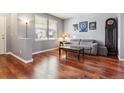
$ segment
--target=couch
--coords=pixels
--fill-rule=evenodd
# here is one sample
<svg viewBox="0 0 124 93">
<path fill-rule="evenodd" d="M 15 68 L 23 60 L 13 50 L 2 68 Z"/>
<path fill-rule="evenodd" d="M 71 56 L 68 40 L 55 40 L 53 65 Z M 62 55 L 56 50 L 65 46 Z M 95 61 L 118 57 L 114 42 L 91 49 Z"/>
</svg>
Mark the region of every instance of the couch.
<svg viewBox="0 0 124 93">
<path fill-rule="evenodd" d="M 67 46 L 71 46 L 84 47 L 84 52 L 86 54 L 88 54 L 97 55 L 97 51 L 98 43 L 94 40 L 84 39 L 86 40 L 82 39 L 72 39 L 69 41 L 71 42 L 63 45 Z M 89 47 L 92 49 L 90 51 L 86 49 L 85 48 L 88 48 Z"/>
</svg>

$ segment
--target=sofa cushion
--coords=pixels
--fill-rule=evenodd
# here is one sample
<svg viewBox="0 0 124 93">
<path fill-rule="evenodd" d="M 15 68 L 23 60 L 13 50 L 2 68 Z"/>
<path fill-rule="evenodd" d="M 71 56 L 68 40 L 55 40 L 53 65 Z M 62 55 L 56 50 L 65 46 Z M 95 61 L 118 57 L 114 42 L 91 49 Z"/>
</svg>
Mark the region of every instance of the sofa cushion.
<svg viewBox="0 0 124 93">
<path fill-rule="evenodd" d="M 86 40 L 81 39 L 81 42 L 90 42 L 95 43 L 95 40 L 86 39 Z"/>
<path fill-rule="evenodd" d="M 80 43 L 80 39 L 72 39 L 71 41 L 70 39 L 70 43 L 75 45 L 79 45 Z"/>
<path fill-rule="evenodd" d="M 80 39 L 71 39 L 70 42 L 71 43 L 67 45 L 72 46 L 81 47 L 85 48 L 84 54 L 85 53 L 89 54 L 90 53 L 96 55 L 97 55 L 97 49 L 98 43 L 94 40 L 84 39 L 86 40 Z M 91 47 L 92 48 L 91 53 L 89 49 L 85 49 L 88 48 Z"/>
<path fill-rule="evenodd" d="M 94 40 L 90 40 L 86 39 L 88 40 L 82 40 L 80 41 L 80 45 L 90 45 L 94 43 L 96 41 Z"/>
<path fill-rule="evenodd" d="M 91 42 L 80 42 L 80 45 L 91 45 L 93 43 Z"/>
</svg>

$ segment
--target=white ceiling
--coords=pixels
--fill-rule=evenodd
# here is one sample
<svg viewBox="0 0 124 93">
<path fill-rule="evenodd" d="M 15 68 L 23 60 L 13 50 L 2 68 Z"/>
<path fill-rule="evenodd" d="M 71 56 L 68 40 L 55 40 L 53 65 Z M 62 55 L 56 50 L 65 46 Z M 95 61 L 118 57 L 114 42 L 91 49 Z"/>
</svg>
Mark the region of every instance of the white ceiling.
<svg viewBox="0 0 124 93">
<path fill-rule="evenodd" d="M 76 17 L 76 16 L 89 15 L 91 13 L 48 13 L 54 16 L 58 17 L 62 19 L 66 19 Z"/>
</svg>

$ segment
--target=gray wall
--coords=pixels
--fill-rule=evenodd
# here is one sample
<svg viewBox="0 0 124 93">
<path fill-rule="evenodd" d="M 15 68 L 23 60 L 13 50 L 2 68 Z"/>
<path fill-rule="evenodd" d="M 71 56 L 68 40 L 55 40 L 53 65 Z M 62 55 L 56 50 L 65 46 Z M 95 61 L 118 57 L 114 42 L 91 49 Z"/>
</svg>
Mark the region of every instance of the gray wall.
<svg viewBox="0 0 124 93">
<path fill-rule="evenodd" d="M 9 34 L 10 34 L 10 45 L 11 47 L 10 52 L 14 53 L 16 55 L 25 60 L 31 60 L 32 58 L 32 53 L 31 55 L 32 47 L 31 45 L 32 45 L 29 41 L 28 43 L 27 41 L 28 40 L 22 39 L 24 40 L 20 39 L 19 40 L 20 36 L 18 33 L 19 24 L 18 23 L 18 14 L 15 13 L 14 15 L 14 13 L 10 15 L 10 29 L 11 27 L 10 31 L 11 30 Z M 26 44 L 25 42 L 26 42 L 27 42 Z M 30 45 L 31 47 L 29 47 Z"/>
<path fill-rule="evenodd" d="M 119 55 L 118 56 L 119 58 L 124 60 L 124 20 L 123 22 L 124 18 L 124 13 L 120 13 L 119 15 L 118 13 L 118 47 Z"/>
<path fill-rule="evenodd" d="M 34 14 L 30 13 L 19 13 L 18 16 L 18 20 L 17 18 L 18 22 L 17 25 L 18 23 L 18 36 L 21 37 L 27 37 L 25 36 L 26 34 L 26 27 L 25 20 L 29 20 L 29 22 L 27 26 L 27 30 L 28 34 L 27 33 L 28 38 L 32 38 L 33 37 L 34 25 L 34 20 L 35 22 L 34 18 Z"/>
<path fill-rule="evenodd" d="M 84 15 L 75 17 L 76 18 L 72 18 L 70 19 L 64 20 L 64 31 L 68 33 L 72 36 L 72 35 L 76 37 L 76 38 L 89 39 L 93 39 L 98 40 L 100 44 L 105 44 L 105 23 L 106 19 L 111 18 L 109 17 L 116 18 L 117 16 L 117 14 L 113 13 L 93 13 L 85 14 L 84 12 Z M 87 21 L 89 22 L 96 21 L 97 23 L 97 27 L 96 31 L 91 31 L 91 30 L 87 32 L 79 32 L 79 31 L 77 32 L 73 31 L 73 24 L 80 24 L 78 23 L 83 21 Z"/>
<path fill-rule="evenodd" d="M 19 14 L 13 13 L 14 14 L 9 14 L 5 15 L 7 16 L 7 52 L 12 52 L 18 56 L 26 60 L 30 60 L 32 57 L 32 52 L 36 52 L 48 49 L 55 48 L 56 48 L 58 44 L 57 40 L 51 40 L 39 41 L 35 41 L 35 30 L 34 26 L 35 24 L 34 15 L 36 14 L 28 13 L 23 13 Z M 58 38 L 63 30 L 63 21 L 60 19 L 56 17 L 52 16 L 48 14 L 39 14 L 37 15 L 42 15 L 47 17 L 50 18 L 54 19 L 58 21 Z M 29 40 L 27 43 L 27 40 L 23 39 L 19 39 L 21 38 L 25 38 L 26 27 L 26 23 L 25 25 L 24 20 L 26 19 L 28 18 L 29 22 L 28 27 L 28 38 L 32 38 L 32 40 Z"/>
<path fill-rule="evenodd" d="M 6 36 L 7 34 L 6 43 L 6 51 L 9 52 L 10 52 L 11 48 L 10 33 L 11 29 L 10 31 L 11 28 L 10 25 L 10 14 L 6 14 Z"/>
<path fill-rule="evenodd" d="M 28 13 L 24 13 L 18 14 L 15 13 L 11 14 L 5 14 L 7 18 L 7 52 L 12 52 L 18 56 L 24 59 L 24 60 L 28 60 L 32 59 L 32 52 L 36 52 L 48 49 L 55 48 L 56 48 L 58 44 L 57 40 L 51 40 L 39 41 L 35 41 L 35 30 L 34 26 L 35 24 L 34 15 L 36 14 Z M 63 20 L 60 19 L 56 17 L 52 16 L 48 14 L 39 14 L 37 15 L 42 15 L 47 17 L 50 18 L 54 19 L 58 21 L 58 37 L 59 37 L 63 30 Z M 24 22 L 25 19 L 27 19 L 27 17 L 29 21 L 30 19 L 28 26 L 28 38 L 32 38 L 33 39 L 28 41 L 24 39 L 19 39 L 25 37 L 26 28 L 26 24 Z"/>
<path fill-rule="evenodd" d="M 58 44 L 57 40 L 46 40 L 36 41 L 35 38 L 35 27 L 34 29 L 35 20 L 34 22 L 35 14 L 26 14 L 28 13 L 24 14 L 20 13 L 22 14 L 18 14 L 18 19 L 19 17 L 18 22 L 18 26 L 19 24 L 18 29 L 19 38 L 20 37 L 25 37 L 25 30 L 26 30 L 24 22 L 22 20 L 27 17 L 30 21 L 29 20 L 28 29 L 28 37 L 32 38 L 33 40 L 32 51 L 33 53 L 36 52 L 49 49 L 54 48 L 55 48 L 59 45 Z M 64 29 L 63 24 L 63 20 L 60 19 L 54 16 L 48 14 L 38 13 L 36 14 L 38 15 L 45 16 L 45 17 L 53 19 L 57 21 L 58 21 L 57 28 L 58 34 L 57 32 L 58 36 L 59 37 L 63 31 L 63 27 Z"/>
<path fill-rule="evenodd" d="M 11 47 L 10 51 L 14 53 L 15 54 L 19 55 L 19 51 L 18 53 L 19 47 L 18 37 L 17 34 L 18 36 L 17 31 L 17 26 L 18 28 L 17 21 L 17 14 L 11 14 L 11 20 L 10 18 L 11 22 L 11 25 L 10 23 L 11 28 L 10 37 Z"/>
<path fill-rule="evenodd" d="M 8 21 L 10 22 L 11 32 L 7 31 L 8 32 L 7 36 L 8 34 L 8 43 L 7 48 L 8 46 L 8 51 L 10 51 L 17 55 L 18 56 L 24 59 L 25 60 L 31 60 L 32 58 L 32 53 L 35 52 L 42 51 L 47 49 L 56 48 L 58 44 L 57 39 L 56 40 L 52 40 L 36 41 L 35 38 L 35 29 L 34 27 L 35 23 L 35 19 L 34 21 L 35 14 L 29 13 L 24 13 L 16 14 L 12 13 L 14 14 L 10 14 L 10 17 L 8 17 Z M 58 22 L 58 37 L 59 37 L 63 30 L 63 20 L 60 19 L 56 17 L 52 16 L 48 14 L 37 14 L 40 15 L 48 17 L 46 18 L 51 18 L 57 20 Z M 22 39 L 20 38 L 25 38 L 26 27 L 26 23 L 25 25 L 24 20 L 26 19 L 28 18 L 29 22 L 28 27 L 28 38 L 32 38 L 32 40 L 27 41 L 26 39 Z M 9 29 L 9 26 L 8 27 Z"/>
</svg>

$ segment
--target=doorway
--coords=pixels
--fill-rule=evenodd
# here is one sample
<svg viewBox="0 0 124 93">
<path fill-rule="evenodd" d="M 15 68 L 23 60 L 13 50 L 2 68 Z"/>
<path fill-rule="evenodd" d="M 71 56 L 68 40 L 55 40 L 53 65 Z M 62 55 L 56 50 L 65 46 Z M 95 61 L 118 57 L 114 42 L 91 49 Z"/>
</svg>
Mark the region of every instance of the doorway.
<svg viewBox="0 0 124 93">
<path fill-rule="evenodd" d="M 0 14 L 0 54 L 2 54 L 6 53 L 6 16 L 1 15 L 3 16 L 1 16 Z"/>
</svg>

